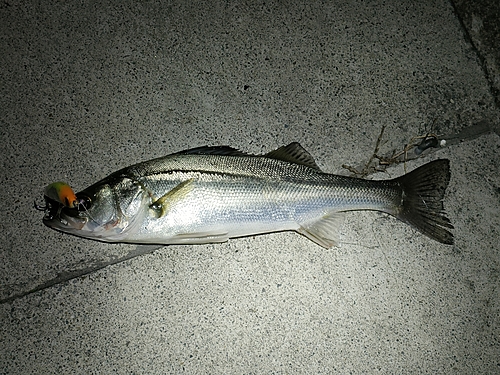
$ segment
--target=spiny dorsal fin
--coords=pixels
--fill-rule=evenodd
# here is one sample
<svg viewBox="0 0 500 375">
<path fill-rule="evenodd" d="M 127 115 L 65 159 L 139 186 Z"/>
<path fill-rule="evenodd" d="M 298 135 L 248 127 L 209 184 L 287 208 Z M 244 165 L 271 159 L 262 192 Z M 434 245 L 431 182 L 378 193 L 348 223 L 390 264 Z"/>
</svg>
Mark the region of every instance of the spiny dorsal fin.
<svg viewBox="0 0 500 375">
<path fill-rule="evenodd" d="M 293 142 L 286 146 L 281 147 L 264 155 L 265 157 L 284 161 L 302 165 L 321 171 L 321 170 L 310 153 L 303 148 L 299 143 Z"/>
<path fill-rule="evenodd" d="M 214 155 L 237 156 L 255 156 L 243 152 L 232 147 L 228 146 L 202 146 L 200 147 L 194 148 L 186 150 L 176 153 L 177 154 L 184 154 L 205 155 Z"/>
</svg>

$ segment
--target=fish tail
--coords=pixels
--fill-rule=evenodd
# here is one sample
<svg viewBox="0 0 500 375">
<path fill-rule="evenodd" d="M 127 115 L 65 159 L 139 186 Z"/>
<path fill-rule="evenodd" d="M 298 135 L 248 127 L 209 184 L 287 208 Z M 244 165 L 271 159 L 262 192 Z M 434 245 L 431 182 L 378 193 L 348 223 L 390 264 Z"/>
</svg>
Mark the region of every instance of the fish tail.
<svg viewBox="0 0 500 375">
<path fill-rule="evenodd" d="M 402 203 L 399 207 L 395 216 L 401 220 L 411 225 L 418 230 L 429 237 L 445 244 L 453 244 L 453 235 L 445 228 L 454 229 L 450 221 L 445 215 L 443 204 L 443 198 L 450 179 L 450 166 L 449 160 L 443 159 L 430 162 L 416 169 L 409 173 L 394 180 L 402 187 Z"/>
</svg>

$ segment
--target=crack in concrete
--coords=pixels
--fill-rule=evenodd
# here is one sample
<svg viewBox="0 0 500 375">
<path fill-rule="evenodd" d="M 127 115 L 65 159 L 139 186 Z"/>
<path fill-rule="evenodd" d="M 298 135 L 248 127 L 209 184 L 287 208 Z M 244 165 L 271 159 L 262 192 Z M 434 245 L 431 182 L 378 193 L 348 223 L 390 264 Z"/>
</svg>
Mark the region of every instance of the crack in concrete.
<svg viewBox="0 0 500 375">
<path fill-rule="evenodd" d="M 97 262 L 90 266 L 85 268 L 67 271 L 60 273 L 54 278 L 42 283 L 27 291 L 14 294 L 6 298 L 0 299 L 0 304 L 10 303 L 11 302 L 29 295 L 52 287 L 57 285 L 66 283 L 72 280 L 98 271 L 109 266 L 119 264 L 134 258 L 153 252 L 163 246 L 159 245 L 139 245 L 137 248 L 131 251 L 127 255 L 108 261 Z"/>
</svg>

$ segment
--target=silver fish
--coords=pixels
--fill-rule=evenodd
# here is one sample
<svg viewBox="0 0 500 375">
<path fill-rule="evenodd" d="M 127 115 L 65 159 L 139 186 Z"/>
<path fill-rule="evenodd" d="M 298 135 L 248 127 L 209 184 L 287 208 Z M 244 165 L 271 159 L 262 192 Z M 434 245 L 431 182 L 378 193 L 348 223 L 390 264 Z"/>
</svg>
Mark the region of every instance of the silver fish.
<svg viewBox="0 0 500 375">
<path fill-rule="evenodd" d="M 454 228 L 445 214 L 442 201 L 450 178 L 449 161 L 445 159 L 433 161 L 401 177 L 389 180 L 375 181 L 323 173 L 310 154 L 296 142 L 263 155 L 249 155 L 228 146 L 195 148 L 137 164 L 120 170 L 76 194 L 77 204 L 72 208 L 46 197 L 44 223 L 51 228 L 78 236 L 103 241 L 148 244 L 197 244 L 223 242 L 231 238 L 280 231 L 297 231 L 323 247 L 330 248 L 337 243 L 337 234 L 344 210 L 376 210 L 395 216 L 431 238 L 445 244 L 453 244 L 453 235 L 445 228 Z"/>
</svg>

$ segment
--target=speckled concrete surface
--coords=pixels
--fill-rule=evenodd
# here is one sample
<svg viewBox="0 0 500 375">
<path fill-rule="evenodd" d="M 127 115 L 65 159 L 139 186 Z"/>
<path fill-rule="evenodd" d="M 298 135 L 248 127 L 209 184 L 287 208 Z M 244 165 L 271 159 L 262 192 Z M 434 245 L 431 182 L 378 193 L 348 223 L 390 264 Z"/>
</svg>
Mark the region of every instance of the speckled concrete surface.
<svg viewBox="0 0 500 375">
<path fill-rule="evenodd" d="M 102 244 L 57 233 L 43 226 L 40 213 L 32 208 L 34 198 L 40 200 L 45 185 L 63 179 L 78 190 L 128 164 L 196 146 L 227 144 L 257 154 L 296 140 L 303 144 L 326 172 L 342 172 L 341 164 L 358 165 L 370 158 L 382 125 L 387 125 L 380 153 L 401 150 L 412 137 L 430 132 L 450 135 L 479 122 L 498 127 L 499 113 L 476 51 L 469 43 L 449 2 L 403 5 L 398 1 L 326 3 L 318 2 L 223 2 L 213 3 L 153 2 L 79 3 L 6 1 L 0 5 L 0 135 L 2 188 L 0 198 L 0 373 L 344 373 L 500 373 L 499 238 L 499 136 L 492 134 L 455 144 L 407 166 L 411 168 L 435 158 L 450 157 L 453 177 L 444 203 L 455 226 L 456 245 L 446 246 L 433 242 L 396 220 L 376 213 L 350 213 L 342 230 L 341 247 L 326 251 L 296 233 L 280 233 L 234 240 L 218 245 L 170 246 L 33 293 L 27 292 L 69 271 L 82 270 L 128 255 L 134 246 Z M 388 169 L 392 177 L 403 173 L 403 166 Z"/>
</svg>

